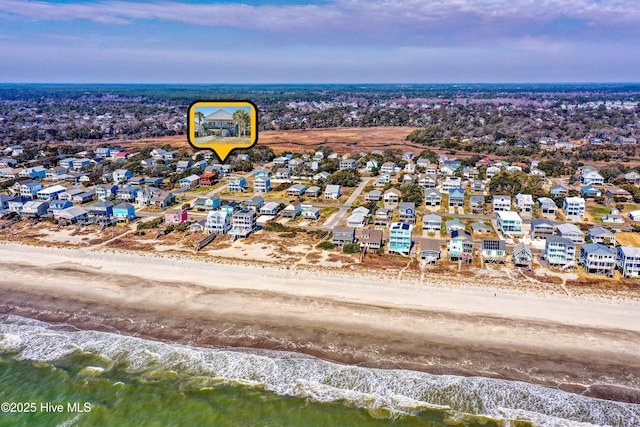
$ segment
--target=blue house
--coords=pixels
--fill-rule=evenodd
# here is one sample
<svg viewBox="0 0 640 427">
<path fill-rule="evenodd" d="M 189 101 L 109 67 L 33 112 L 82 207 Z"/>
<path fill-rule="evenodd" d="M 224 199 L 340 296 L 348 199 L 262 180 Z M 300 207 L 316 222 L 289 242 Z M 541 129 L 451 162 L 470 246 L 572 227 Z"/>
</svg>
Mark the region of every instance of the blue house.
<svg viewBox="0 0 640 427">
<path fill-rule="evenodd" d="M 590 184 L 585 186 L 581 188 L 580 193 L 584 198 L 587 198 L 600 197 L 602 193 L 599 189 Z"/>
<path fill-rule="evenodd" d="M 128 203 L 121 203 L 113 207 L 113 215 L 117 222 L 127 222 L 136 218 L 135 213 L 135 207 Z"/>
<path fill-rule="evenodd" d="M 409 257 L 412 245 L 412 234 L 413 226 L 414 225 L 400 222 L 395 222 L 391 224 L 389 231 L 389 239 L 388 250 L 389 252 Z"/>
<path fill-rule="evenodd" d="M 49 204 L 49 206 L 47 212 L 50 214 L 54 214 L 55 212 L 63 210 L 73 206 L 72 202 L 71 202 L 67 200 L 52 200 Z"/>
</svg>

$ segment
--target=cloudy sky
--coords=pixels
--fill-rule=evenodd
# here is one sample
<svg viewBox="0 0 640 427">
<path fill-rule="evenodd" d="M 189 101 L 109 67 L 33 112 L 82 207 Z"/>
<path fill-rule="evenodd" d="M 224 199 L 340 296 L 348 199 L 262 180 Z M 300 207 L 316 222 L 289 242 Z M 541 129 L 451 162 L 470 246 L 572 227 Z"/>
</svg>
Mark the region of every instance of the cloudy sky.
<svg viewBox="0 0 640 427">
<path fill-rule="evenodd" d="M 0 82 L 290 83 L 467 82 L 627 82 L 640 80 L 640 2 L 636 0 L 321 0 L 162 1 L 148 2 L 121 0 L 37 1 L 0 0 Z"/>
</svg>

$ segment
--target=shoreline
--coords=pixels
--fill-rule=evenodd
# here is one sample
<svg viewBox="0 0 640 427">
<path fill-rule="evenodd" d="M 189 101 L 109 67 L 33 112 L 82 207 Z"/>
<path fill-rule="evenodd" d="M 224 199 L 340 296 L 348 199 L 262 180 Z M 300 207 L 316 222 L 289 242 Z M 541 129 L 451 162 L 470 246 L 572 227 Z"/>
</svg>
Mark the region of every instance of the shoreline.
<svg viewBox="0 0 640 427">
<path fill-rule="evenodd" d="M 380 277 L 375 284 L 359 283 L 376 279 L 333 271 L 301 281 L 300 276 L 313 270 L 289 270 L 272 267 L 201 262 L 179 257 L 76 249 L 52 249 L 0 243 L 0 315 L 12 314 L 52 323 L 66 323 L 78 327 L 200 347 L 269 349 L 302 353 L 345 364 L 394 369 L 399 368 L 442 374 L 489 377 L 525 381 L 605 399 L 640 403 L 640 313 L 637 300 L 598 301 L 528 295 L 489 286 L 485 289 L 461 288 L 442 282 L 443 287 L 391 283 Z"/>
</svg>

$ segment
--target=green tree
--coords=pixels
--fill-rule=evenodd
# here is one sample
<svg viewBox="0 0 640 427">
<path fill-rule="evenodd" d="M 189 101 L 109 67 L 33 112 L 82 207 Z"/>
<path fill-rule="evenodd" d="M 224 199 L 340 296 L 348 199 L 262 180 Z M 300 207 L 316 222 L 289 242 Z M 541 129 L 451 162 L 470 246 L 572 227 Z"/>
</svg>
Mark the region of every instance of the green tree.
<svg viewBox="0 0 640 427">
<path fill-rule="evenodd" d="M 234 121 L 238 127 L 239 136 L 246 136 L 247 128 L 249 124 L 251 119 L 249 114 L 246 110 L 238 109 L 233 113 L 232 117 Z"/>
<path fill-rule="evenodd" d="M 360 180 L 360 176 L 359 172 L 355 169 L 346 169 L 344 170 L 340 170 L 336 172 L 329 176 L 327 180 L 327 184 L 331 184 L 338 185 L 345 187 L 355 187 L 359 184 Z"/>
<path fill-rule="evenodd" d="M 194 114 L 194 117 L 198 123 L 199 126 L 198 129 L 202 130 L 202 124 L 205 119 L 205 118 L 204 114 L 200 111 L 196 111 Z"/>
</svg>

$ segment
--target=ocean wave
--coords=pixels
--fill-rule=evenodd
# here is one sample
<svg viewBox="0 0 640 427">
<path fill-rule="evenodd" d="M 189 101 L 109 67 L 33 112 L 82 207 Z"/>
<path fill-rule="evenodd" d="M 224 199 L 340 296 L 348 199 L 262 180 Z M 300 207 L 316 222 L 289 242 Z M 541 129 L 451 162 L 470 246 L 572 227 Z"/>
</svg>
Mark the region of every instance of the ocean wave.
<svg viewBox="0 0 640 427">
<path fill-rule="evenodd" d="M 544 426 L 585 426 L 589 425 L 640 426 L 640 405 L 596 399 L 523 382 L 476 377 L 464 377 L 449 375 L 435 375 L 414 371 L 365 368 L 334 363 L 291 352 L 222 350 L 197 348 L 152 341 L 103 332 L 65 330 L 46 323 L 8 315 L 0 321 L 0 352 L 18 360 L 42 361 L 53 364 L 74 362 L 88 368 L 92 375 L 100 375 L 116 367 L 150 381 L 176 377 L 187 378 L 190 387 L 212 387 L 222 382 L 256 386 L 278 394 L 306 398 L 320 402 L 340 401 L 368 409 L 384 409 L 394 413 L 416 413 L 430 409 L 446 410 L 506 420 L 521 420 Z"/>
</svg>

